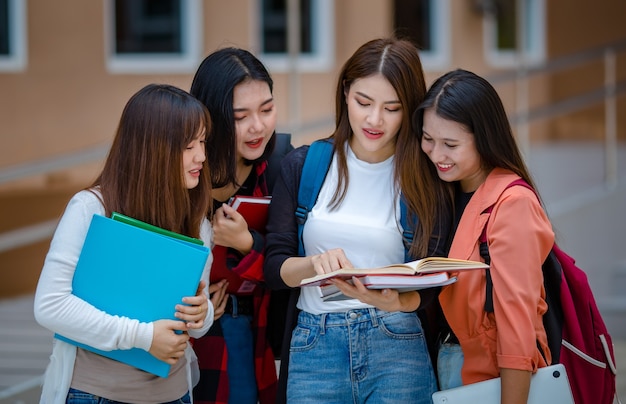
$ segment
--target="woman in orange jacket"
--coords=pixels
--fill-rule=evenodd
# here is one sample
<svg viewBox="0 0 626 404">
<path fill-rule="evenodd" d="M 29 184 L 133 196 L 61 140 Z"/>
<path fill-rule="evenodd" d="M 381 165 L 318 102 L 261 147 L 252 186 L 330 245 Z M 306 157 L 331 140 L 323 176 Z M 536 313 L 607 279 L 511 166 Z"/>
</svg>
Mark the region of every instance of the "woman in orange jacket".
<svg viewBox="0 0 626 404">
<path fill-rule="evenodd" d="M 486 271 L 470 271 L 458 273 L 458 282 L 442 289 L 439 300 L 449 328 L 440 349 L 438 366 L 440 387 L 444 389 L 500 377 L 502 382 L 501 403 L 527 403 L 531 374 L 551 361 L 542 319 L 547 307 L 541 267 L 555 241 L 552 226 L 539 200 L 533 191 L 523 186 L 507 186 L 520 178 L 532 186 L 533 182 L 516 144 L 502 103 L 495 89 L 484 79 L 468 71 L 455 70 L 439 78 L 429 90 L 423 103 L 415 114 L 416 128 L 421 128 L 421 148 L 432 164 L 425 158 L 423 168 L 444 181 L 455 183 L 455 231 L 449 253 L 449 257 L 482 261 L 479 249 L 481 235 L 485 226 L 493 287 L 493 314 L 485 311 Z"/>
</svg>

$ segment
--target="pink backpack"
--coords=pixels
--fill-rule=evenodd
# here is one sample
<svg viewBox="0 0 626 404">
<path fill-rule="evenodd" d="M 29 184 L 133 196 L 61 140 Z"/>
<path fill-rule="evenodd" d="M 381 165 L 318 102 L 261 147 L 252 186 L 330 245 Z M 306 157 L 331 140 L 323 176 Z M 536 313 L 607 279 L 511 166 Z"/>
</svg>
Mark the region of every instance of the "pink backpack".
<svg viewBox="0 0 626 404">
<path fill-rule="evenodd" d="M 611 404 L 616 396 L 616 368 L 613 343 L 598 308 L 585 272 L 575 265 L 575 260 L 564 252 L 555 243 L 550 254 L 542 266 L 548 311 L 544 316 L 544 324 L 548 338 L 548 344 L 552 353 L 553 363 L 562 363 L 565 367 L 576 404 Z M 487 292 L 485 306 L 486 312 L 493 312 L 493 286 L 489 270 L 487 270 Z M 480 240 L 481 257 L 489 264 L 489 259 L 485 225 Z M 521 178 L 509 184 L 506 188 L 517 185 L 523 186 L 534 191 L 531 186 Z M 490 214 L 493 206 L 484 211 Z"/>
</svg>

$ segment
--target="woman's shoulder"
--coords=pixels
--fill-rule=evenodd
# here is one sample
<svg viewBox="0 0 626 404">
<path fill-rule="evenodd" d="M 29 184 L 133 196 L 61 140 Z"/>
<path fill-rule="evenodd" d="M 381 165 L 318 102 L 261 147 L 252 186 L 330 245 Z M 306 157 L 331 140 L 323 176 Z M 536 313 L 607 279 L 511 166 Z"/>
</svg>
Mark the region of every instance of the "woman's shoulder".
<svg viewBox="0 0 626 404">
<path fill-rule="evenodd" d="M 73 195 L 67 204 L 62 216 L 57 227 L 57 232 L 66 234 L 73 233 L 81 234 L 84 238 L 83 230 L 85 232 L 91 221 L 94 214 L 105 215 L 105 211 L 104 206 L 101 200 L 100 194 L 96 189 L 90 190 L 82 190 Z"/>
<path fill-rule="evenodd" d="M 302 169 L 306 156 L 309 146 L 307 145 L 302 145 L 289 152 L 283 159 L 281 163 L 281 171 L 283 175 L 294 176 L 298 176 Z"/>
<path fill-rule="evenodd" d="M 515 183 L 520 180 L 519 176 L 509 171 L 501 170 L 501 176 L 496 181 L 492 181 L 488 188 L 492 193 L 490 196 L 496 200 L 493 203 L 492 213 L 496 218 L 504 218 L 508 221 L 529 223 L 528 222 L 534 219 L 537 223 L 541 222 L 550 223 L 536 191 L 523 182 Z"/>
<path fill-rule="evenodd" d="M 100 203 L 101 205 L 102 195 L 100 191 L 96 186 L 95 188 L 90 188 L 81 190 L 74 194 L 71 199 L 81 201 L 84 203 Z"/>
<path fill-rule="evenodd" d="M 521 177 L 512 171 L 500 168 L 496 168 L 491 172 L 487 179 L 485 188 L 495 195 L 499 195 L 499 199 L 510 197 L 518 198 L 529 199 L 529 202 L 539 202 L 537 191 L 533 189 L 523 181 Z"/>
<path fill-rule="evenodd" d="M 308 145 L 302 145 L 289 152 L 285 157 L 285 161 L 291 164 L 298 164 L 302 165 L 306 157 L 306 155 L 310 146 Z"/>
<path fill-rule="evenodd" d="M 485 181 L 476 191 L 471 203 L 480 203 L 479 209 L 482 211 L 490 206 L 496 205 L 504 199 L 511 196 L 521 196 L 527 198 L 531 198 L 538 201 L 534 191 L 524 186 L 511 186 L 512 183 L 521 179 L 520 176 L 509 170 L 497 168 L 490 172 Z"/>
<path fill-rule="evenodd" d="M 87 211 L 93 211 L 95 213 L 104 214 L 104 208 L 101 194 L 98 188 L 91 188 L 82 190 L 73 195 L 68 204 L 68 207 L 81 207 Z"/>
</svg>

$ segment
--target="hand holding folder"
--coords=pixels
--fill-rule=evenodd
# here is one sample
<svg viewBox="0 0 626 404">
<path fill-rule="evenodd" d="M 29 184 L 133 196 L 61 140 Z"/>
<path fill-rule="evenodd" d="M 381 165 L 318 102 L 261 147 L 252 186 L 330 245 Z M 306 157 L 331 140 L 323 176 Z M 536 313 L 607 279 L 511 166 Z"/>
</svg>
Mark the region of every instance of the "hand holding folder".
<svg viewBox="0 0 626 404">
<path fill-rule="evenodd" d="M 209 254 L 209 249 L 188 237 L 161 229 L 157 232 L 151 225 L 141 222 L 127 223 L 135 219 L 116 215 L 115 220 L 94 214 L 76 268 L 72 284 L 73 294 L 111 315 L 123 316 L 145 322 L 151 322 L 163 319 L 179 320 L 175 317 L 175 306 L 182 303 L 182 297 L 195 295 Z M 168 377 L 170 365 L 141 349 L 102 351 L 57 334 L 55 337 L 85 349 L 162 377 Z"/>
</svg>

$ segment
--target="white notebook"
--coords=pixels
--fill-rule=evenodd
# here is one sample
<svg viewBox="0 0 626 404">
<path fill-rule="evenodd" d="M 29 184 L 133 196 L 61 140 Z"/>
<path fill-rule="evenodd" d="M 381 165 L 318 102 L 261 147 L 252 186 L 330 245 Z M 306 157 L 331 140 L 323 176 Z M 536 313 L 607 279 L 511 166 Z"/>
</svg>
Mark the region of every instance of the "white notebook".
<svg viewBox="0 0 626 404">
<path fill-rule="evenodd" d="M 565 368 L 562 364 L 556 364 L 551 366 L 539 369 L 531 378 L 531 385 L 529 393 L 528 404 L 544 404 L 548 403 L 561 404 L 574 404 L 574 401 Z M 500 404 L 500 378 L 489 380 L 446 390 L 435 392 L 432 396 L 433 404 L 462 404 L 460 403 Z"/>
</svg>

